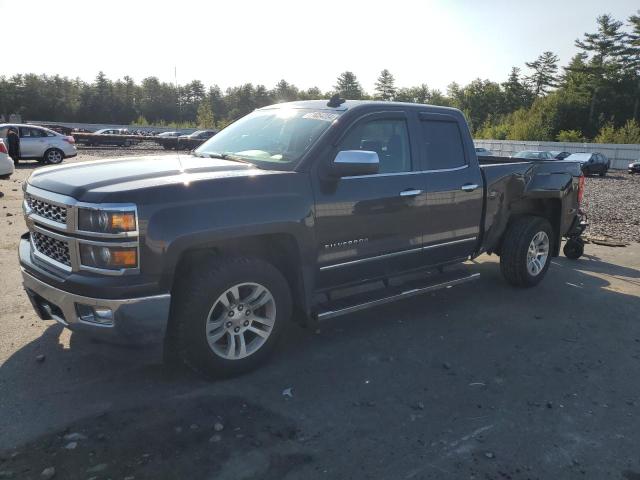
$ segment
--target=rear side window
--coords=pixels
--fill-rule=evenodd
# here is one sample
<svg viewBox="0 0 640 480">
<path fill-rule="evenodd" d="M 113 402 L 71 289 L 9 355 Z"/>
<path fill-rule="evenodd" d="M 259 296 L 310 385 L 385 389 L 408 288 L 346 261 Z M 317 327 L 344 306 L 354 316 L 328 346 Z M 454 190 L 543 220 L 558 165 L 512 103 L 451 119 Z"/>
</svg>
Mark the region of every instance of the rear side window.
<svg viewBox="0 0 640 480">
<path fill-rule="evenodd" d="M 421 120 L 422 138 L 425 146 L 427 170 L 440 170 L 461 167 L 466 165 L 466 161 L 463 147 L 462 138 L 458 125 L 454 122 L 429 120 Z"/>
</svg>

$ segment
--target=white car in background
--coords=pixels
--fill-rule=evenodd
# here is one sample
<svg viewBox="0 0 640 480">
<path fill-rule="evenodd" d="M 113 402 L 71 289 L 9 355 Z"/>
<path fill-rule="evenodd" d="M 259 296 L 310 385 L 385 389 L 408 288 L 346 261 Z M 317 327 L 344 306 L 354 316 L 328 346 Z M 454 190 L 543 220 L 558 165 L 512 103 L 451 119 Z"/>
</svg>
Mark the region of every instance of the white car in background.
<svg viewBox="0 0 640 480">
<path fill-rule="evenodd" d="M 14 171 L 14 164 L 13 160 L 9 157 L 7 148 L 5 144 L 1 138 L 0 141 L 0 178 L 9 178 Z"/>
<path fill-rule="evenodd" d="M 16 164 L 19 160 L 30 159 L 35 159 L 42 163 L 55 164 L 59 164 L 66 158 L 77 156 L 77 150 L 75 146 L 75 139 L 71 136 L 66 136 L 46 128 L 32 125 L 20 124 L 0 124 L 0 139 L 4 140 L 5 146 L 9 127 L 19 132 L 20 146 L 20 159 L 13 159 Z"/>
</svg>

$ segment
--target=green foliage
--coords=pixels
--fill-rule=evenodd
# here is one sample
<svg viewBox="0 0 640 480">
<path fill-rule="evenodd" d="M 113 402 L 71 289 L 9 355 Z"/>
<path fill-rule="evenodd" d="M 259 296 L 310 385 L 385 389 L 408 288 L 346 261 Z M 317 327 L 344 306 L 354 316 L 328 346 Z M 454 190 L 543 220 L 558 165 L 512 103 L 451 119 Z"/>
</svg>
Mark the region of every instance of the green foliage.
<svg viewBox="0 0 640 480">
<path fill-rule="evenodd" d="M 605 124 L 600 130 L 597 136 L 595 137 L 594 142 L 599 143 L 630 144 L 640 144 L 640 124 L 634 120 L 628 120 L 624 125 L 616 129 L 614 125 L 610 123 Z"/>
<path fill-rule="evenodd" d="M 510 131 L 510 124 L 506 123 L 492 123 L 491 121 L 487 121 L 475 134 L 475 138 L 482 139 L 486 139 L 505 140 L 509 137 Z"/>
<path fill-rule="evenodd" d="M 527 79 L 532 85 L 535 96 L 545 95 L 549 89 L 556 86 L 556 74 L 558 69 L 558 65 L 559 58 L 552 51 L 545 51 L 534 61 L 524 63 L 527 67 L 533 70 L 533 72 Z"/>
<path fill-rule="evenodd" d="M 196 121 L 198 128 L 205 129 L 211 129 L 215 127 L 214 113 L 213 113 L 210 102 L 204 101 L 199 105 L 197 112 L 197 119 Z"/>
<path fill-rule="evenodd" d="M 584 138 L 582 132 L 579 130 L 561 130 L 556 137 L 557 142 L 572 142 L 577 143 L 584 142 Z"/>
<path fill-rule="evenodd" d="M 349 71 L 345 71 L 339 75 L 336 81 L 335 90 L 342 98 L 355 100 L 363 98 L 363 90 L 355 75 Z"/>
<path fill-rule="evenodd" d="M 376 93 L 375 98 L 380 100 L 389 101 L 393 100 L 396 95 L 395 79 L 388 69 L 383 69 L 380 74 L 377 80 L 375 85 L 375 89 Z"/>
<path fill-rule="evenodd" d="M 426 83 L 397 89 L 393 74 L 387 69 L 382 70 L 375 84 L 374 98 L 378 99 L 457 107 L 465 114 L 476 138 L 581 141 L 595 138 L 620 143 L 638 143 L 638 123 L 640 119 L 640 10 L 624 23 L 604 14 L 597 18 L 594 31 L 576 40 L 577 53 L 559 72 L 557 55 L 547 50 L 526 64 L 525 74 L 517 67 L 513 67 L 507 79 L 501 83 L 478 78 L 466 85 L 450 84 L 446 93 L 430 89 Z M 26 74 L 0 77 L 0 115 L 18 113 L 26 120 L 44 120 L 73 122 L 164 125 L 172 128 L 203 127 L 223 127 L 256 109 L 274 103 L 298 100 L 325 99 L 336 93 L 347 99 L 370 99 L 353 72 L 345 71 L 338 76 L 334 90 L 325 92 L 316 87 L 301 89 L 283 79 L 272 88 L 247 83 L 222 90 L 216 84 L 207 88 L 197 79 L 181 86 L 163 82 L 155 77 L 149 77 L 136 84 L 129 76 L 113 81 L 100 72 L 92 82 L 57 76 Z"/>
</svg>

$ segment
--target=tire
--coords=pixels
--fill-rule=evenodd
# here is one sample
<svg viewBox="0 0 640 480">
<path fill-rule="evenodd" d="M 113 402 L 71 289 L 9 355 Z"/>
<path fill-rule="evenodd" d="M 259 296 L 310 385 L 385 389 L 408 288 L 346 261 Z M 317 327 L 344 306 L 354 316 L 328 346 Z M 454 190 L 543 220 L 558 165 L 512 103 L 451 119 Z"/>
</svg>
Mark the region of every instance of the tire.
<svg viewBox="0 0 640 480">
<path fill-rule="evenodd" d="M 132 141 L 130 140 L 125 140 L 124 144 L 121 146 L 127 147 L 131 147 L 132 145 Z"/>
<path fill-rule="evenodd" d="M 565 244 L 563 248 L 563 252 L 566 257 L 573 260 L 579 259 L 584 253 L 584 242 L 579 239 L 574 240 L 568 240 Z"/>
<path fill-rule="evenodd" d="M 547 220 L 541 217 L 531 216 L 525 216 L 517 219 L 509 225 L 503 240 L 500 262 L 501 272 L 509 284 L 519 287 L 531 287 L 537 285 L 544 277 L 549 267 L 554 238 L 553 229 Z M 544 240 L 546 235 L 546 255 L 541 254 L 545 247 L 541 242 L 534 250 L 534 238 L 536 242 Z"/>
<path fill-rule="evenodd" d="M 607 173 L 607 172 L 608 171 L 604 170 L 600 172 L 599 175 L 601 177 L 605 177 Z"/>
<path fill-rule="evenodd" d="M 274 349 L 283 330 L 291 315 L 292 303 L 289 285 L 278 269 L 262 259 L 241 257 L 224 258 L 211 256 L 194 264 L 186 279 L 180 281 L 180 285 L 175 293 L 168 335 L 167 342 L 183 362 L 196 371 L 212 378 L 230 377 L 247 372 L 263 364 Z M 240 298 L 232 301 L 226 293 L 237 286 L 234 296 Z M 256 286 L 262 287 L 267 292 L 259 296 Z M 256 313 L 249 310 L 250 305 L 254 305 Z M 256 329 L 262 331 L 261 336 L 254 333 Z M 245 357 L 241 350 L 245 343 Z M 266 304 L 257 306 L 266 299 Z M 273 322 L 268 327 L 266 321 Z"/>
<path fill-rule="evenodd" d="M 61 164 L 64 159 L 64 154 L 61 150 L 54 148 L 47 150 L 44 154 L 42 158 L 42 162 L 46 164 Z"/>
</svg>

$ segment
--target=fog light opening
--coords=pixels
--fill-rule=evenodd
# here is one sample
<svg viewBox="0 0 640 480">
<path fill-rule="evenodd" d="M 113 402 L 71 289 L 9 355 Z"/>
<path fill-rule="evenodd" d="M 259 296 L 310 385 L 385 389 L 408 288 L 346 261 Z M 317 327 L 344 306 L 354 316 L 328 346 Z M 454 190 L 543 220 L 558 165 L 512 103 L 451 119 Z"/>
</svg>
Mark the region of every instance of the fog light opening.
<svg viewBox="0 0 640 480">
<path fill-rule="evenodd" d="M 105 326 L 113 326 L 113 311 L 107 307 L 92 306 L 84 304 L 76 303 L 76 312 L 80 321 Z"/>
</svg>

